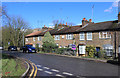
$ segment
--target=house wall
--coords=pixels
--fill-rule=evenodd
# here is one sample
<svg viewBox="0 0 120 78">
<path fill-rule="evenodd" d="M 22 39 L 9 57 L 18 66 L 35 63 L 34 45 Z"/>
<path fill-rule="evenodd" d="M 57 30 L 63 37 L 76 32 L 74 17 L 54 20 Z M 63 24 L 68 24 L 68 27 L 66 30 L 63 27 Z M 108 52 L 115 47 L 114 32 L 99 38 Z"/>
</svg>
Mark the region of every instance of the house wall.
<svg viewBox="0 0 120 78">
<path fill-rule="evenodd" d="M 68 46 L 68 45 L 73 43 L 73 40 L 68 40 L 66 39 L 66 35 L 60 35 L 60 40 L 55 40 L 55 44 L 56 42 L 59 46 L 60 48 L 60 46 L 64 47 Z M 52 36 L 55 38 L 55 35 Z M 61 37 L 64 36 L 64 38 Z"/>
<path fill-rule="evenodd" d="M 41 48 L 43 43 L 42 42 L 43 36 L 41 36 L 41 40 L 39 41 L 38 42 L 38 37 L 35 37 L 35 41 L 33 41 L 33 37 L 27 38 L 28 40 L 27 42 L 25 38 L 25 44 L 33 43 L 32 44 L 35 48 L 36 44 L 40 44 Z"/>
<path fill-rule="evenodd" d="M 101 47 L 106 44 L 111 44 L 111 39 L 100 39 L 99 37 L 99 33 L 92 33 L 92 40 L 87 40 L 87 33 L 85 33 L 85 40 L 80 40 L 79 38 L 79 34 L 76 34 L 75 36 L 75 40 L 78 46 L 79 44 L 92 45 L 97 47 Z"/>
<path fill-rule="evenodd" d="M 60 48 L 60 46 L 65 47 L 69 45 L 69 44 L 73 44 L 75 41 L 77 47 L 79 44 L 85 44 L 85 46 L 90 45 L 92 45 L 96 47 L 100 47 L 102 50 L 103 45 L 108 44 L 109 44 L 113 45 L 114 48 L 114 33 L 115 32 L 111 32 L 111 38 L 105 39 L 100 39 L 99 36 L 99 32 L 94 32 L 96 33 L 92 33 L 92 40 L 87 40 L 87 33 L 85 33 L 85 40 L 80 41 L 82 40 L 80 40 L 80 35 L 78 34 L 73 34 L 73 35 L 75 39 L 73 40 L 67 40 L 66 38 L 66 34 L 64 35 L 60 35 L 60 40 L 55 40 L 55 44 L 56 42 L 59 46 Z M 38 41 L 38 37 L 35 37 L 35 41 L 33 41 L 33 37 L 28 38 L 28 41 L 25 41 L 26 44 L 31 43 L 34 45 L 37 45 L 35 44 L 40 43 L 41 47 L 42 46 L 42 42 L 43 36 L 41 37 L 41 41 Z M 117 32 L 117 53 L 118 51 L 118 46 L 120 43 L 120 32 Z M 55 38 L 55 35 L 52 36 Z M 64 36 L 64 38 L 61 37 Z"/>
</svg>

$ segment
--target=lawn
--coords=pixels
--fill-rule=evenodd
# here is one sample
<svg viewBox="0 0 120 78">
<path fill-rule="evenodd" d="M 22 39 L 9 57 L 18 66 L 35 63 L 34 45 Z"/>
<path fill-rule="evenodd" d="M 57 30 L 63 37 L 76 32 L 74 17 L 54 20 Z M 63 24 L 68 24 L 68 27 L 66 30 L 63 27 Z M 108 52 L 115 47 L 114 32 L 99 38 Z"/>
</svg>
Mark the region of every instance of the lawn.
<svg viewBox="0 0 120 78">
<path fill-rule="evenodd" d="M 20 60 L 21 59 L 14 58 L 14 57 L 3 54 L 2 57 L 2 72 L 3 78 L 7 76 L 9 76 L 11 78 L 15 77 L 19 77 L 26 71 L 26 67 L 25 63 Z"/>
</svg>

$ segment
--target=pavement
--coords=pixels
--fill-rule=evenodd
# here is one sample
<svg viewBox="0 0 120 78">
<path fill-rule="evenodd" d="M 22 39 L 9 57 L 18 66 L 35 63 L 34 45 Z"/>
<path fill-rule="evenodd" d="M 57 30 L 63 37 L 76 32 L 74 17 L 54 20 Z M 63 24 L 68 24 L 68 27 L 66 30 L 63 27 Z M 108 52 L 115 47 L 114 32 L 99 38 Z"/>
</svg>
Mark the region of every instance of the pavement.
<svg viewBox="0 0 120 78">
<path fill-rule="evenodd" d="M 59 56 L 46 54 L 34 53 L 30 53 L 14 52 L 15 51 L 10 52 L 6 51 L 2 51 L 2 53 L 5 53 L 15 56 L 29 60 L 35 64 L 37 68 L 37 73 L 36 77 L 49 77 L 51 76 L 53 78 L 52 76 L 63 77 L 75 77 L 73 76 L 77 77 L 81 77 L 85 78 L 88 77 L 92 77 L 92 78 L 96 76 L 102 77 L 102 78 L 106 77 L 111 78 L 118 78 L 120 67 L 116 65 L 109 64 L 107 63 L 94 61 L 84 60 L 80 58 L 75 58 Z"/>
</svg>

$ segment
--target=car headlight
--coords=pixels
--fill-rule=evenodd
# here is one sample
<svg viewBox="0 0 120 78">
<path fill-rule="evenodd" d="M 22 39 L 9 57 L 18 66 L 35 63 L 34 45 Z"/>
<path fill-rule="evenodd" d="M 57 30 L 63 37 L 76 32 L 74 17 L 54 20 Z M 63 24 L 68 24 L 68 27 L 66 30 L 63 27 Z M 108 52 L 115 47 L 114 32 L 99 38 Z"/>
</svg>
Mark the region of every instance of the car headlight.
<svg viewBox="0 0 120 78">
<path fill-rule="evenodd" d="M 30 47 L 29 50 L 32 50 Z"/>
</svg>

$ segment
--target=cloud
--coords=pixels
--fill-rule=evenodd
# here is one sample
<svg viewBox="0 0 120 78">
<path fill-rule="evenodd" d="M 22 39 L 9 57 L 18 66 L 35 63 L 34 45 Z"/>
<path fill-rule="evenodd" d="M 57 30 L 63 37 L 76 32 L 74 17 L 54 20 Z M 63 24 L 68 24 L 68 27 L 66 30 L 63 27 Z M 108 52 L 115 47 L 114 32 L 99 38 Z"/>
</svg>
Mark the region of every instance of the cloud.
<svg viewBox="0 0 120 78">
<path fill-rule="evenodd" d="M 113 7 L 118 7 L 118 3 L 120 0 L 117 0 L 113 2 L 111 6 L 107 9 L 104 10 L 104 12 L 112 12 Z"/>
<path fill-rule="evenodd" d="M 54 28 L 54 26 L 49 26 L 49 28 Z"/>
<path fill-rule="evenodd" d="M 109 9 L 104 10 L 104 12 L 112 12 L 112 7 L 107 8 Z"/>
<path fill-rule="evenodd" d="M 77 23 L 79 24 L 75 24 L 78 25 L 82 25 L 82 23 Z"/>
</svg>

